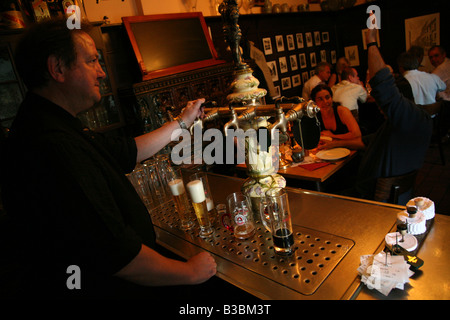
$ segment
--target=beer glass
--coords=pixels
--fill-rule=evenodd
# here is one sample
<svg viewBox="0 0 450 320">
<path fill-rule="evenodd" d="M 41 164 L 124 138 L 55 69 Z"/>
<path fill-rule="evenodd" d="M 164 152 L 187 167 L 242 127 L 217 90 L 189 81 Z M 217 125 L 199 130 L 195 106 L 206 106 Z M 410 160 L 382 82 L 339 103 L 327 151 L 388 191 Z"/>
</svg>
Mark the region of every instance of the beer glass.
<svg viewBox="0 0 450 320">
<path fill-rule="evenodd" d="M 227 201 L 234 235 L 237 239 L 245 239 L 249 238 L 254 235 L 255 231 L 255 225 L 253 221 L 253 215 L 251 209 L 249 200 L 247 196 L 240 192 L 236 192 L 231 194 L 227 197 Z"/>
<path fill-rule="evenodd" d="M 194 224 L 191 218 L 191 206 L 187 197 L 182 177 L 181 168 L 171 167 L 165 171 L 167 184 L 173 197 L 175 203 L 176 209 L 180 218 L 181 224 L 181 229 L 186 230 L 190 229 Z"/>
<path fill-rule="evenodd" d="M 294 242 L 293 231 L 290 212 L 288 199 L 288 195 L 285 189 L 278 187 L 272 188 L 266 191 L 265 197 L 270 224 L 269 225 L 271 230 L 275 252 L 281 255 L 291 255 L 294 251 Z"/>
<path fill-rule="evenodd" d="M 207 179 L 207 174 L 202 172 L 198 172 L 196 173 L 191 175 L 190 177 L 190 181 L 199 180 L 202 182 L 204 188 L 206 201 L 207 208 L 209 216 L 212 222 L 214 221 L 215 214 L 215 210 L 214 203 L 211 192 L 209 186 L 208 177 Z"/>
<path fill-rule="evenodd" d="M 187 183 L 187 188 L 191 198 L 193 207 L 200 227 L 200 231 L 199 235 L 202 237 L 206 237 L 212 234 L 213 231 L 207 208 L 206 201 L 205 193 L 203 184 L 201 180 L 194 180 Z"/>
</svg>

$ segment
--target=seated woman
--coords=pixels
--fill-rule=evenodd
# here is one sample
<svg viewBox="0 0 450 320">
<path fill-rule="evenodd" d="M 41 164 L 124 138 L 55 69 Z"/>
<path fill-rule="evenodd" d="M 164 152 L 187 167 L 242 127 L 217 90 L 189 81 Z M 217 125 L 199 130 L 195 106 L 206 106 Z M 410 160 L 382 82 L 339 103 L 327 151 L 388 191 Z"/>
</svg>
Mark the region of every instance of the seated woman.
<svg viewBox="0 0 450 320">
<path fill-rule="evenodd" d="M 320 111 L 317 115 L 318 119 L 321 124 L 321 135 L 328 136 L 335 139 L 353 139 L 361 137 L 361 132 L 358 124 L 356 120 L 349 109 L 340 105 L 332 100 L 333 95 L 331 88 L 323 84 L 319 84 L 311 91 L 311 97 L 320 109 Z"/>
</svg>

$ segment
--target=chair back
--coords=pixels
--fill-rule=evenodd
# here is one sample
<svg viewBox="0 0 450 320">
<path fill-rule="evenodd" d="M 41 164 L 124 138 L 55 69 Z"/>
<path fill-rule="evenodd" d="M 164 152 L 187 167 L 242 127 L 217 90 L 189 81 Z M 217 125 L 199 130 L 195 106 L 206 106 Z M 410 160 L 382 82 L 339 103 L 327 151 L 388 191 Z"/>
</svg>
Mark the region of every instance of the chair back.
<svg viewBox="0 0 450 320">
<path fill-rule="evenodd" d="M 402 175 L 390 177 L 377 178 L 376 187 L 374 198 L 375 201 L 386 202 L 396 204 L 398 204 L 399 198 L 400 195 L 410 190 L 413 190 L 417 174 L 417 170 L 416 170 L 409 173 Z"/>
</svg>

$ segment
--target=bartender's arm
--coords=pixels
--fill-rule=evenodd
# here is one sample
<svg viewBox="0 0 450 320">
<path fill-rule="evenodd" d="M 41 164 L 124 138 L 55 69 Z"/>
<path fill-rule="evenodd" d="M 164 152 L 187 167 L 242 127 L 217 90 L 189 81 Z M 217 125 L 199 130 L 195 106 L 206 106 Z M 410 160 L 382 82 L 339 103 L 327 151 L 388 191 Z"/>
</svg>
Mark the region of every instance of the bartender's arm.
<svg viewBox="0 0 450 320">
<path fill-rule="evenodd" d="M 131 282 L 146 286 L 157 286 L 180 285 L 198 284 L 207 280 L 216 273 L 216 263 L 210 254 L 206 252 L 202 252 L 192 257 L 186 262 L 166 258 L 147 246 L 142 245 L 140 252 L 132 261 L 118 272 L 114 275 Z"/>
<path fill-rule="evenodd" d="M 172 121 L 155 130 L 135 138 L 137 149 L 137 163 L 138 163 L 152 156 L 164 147 L 171 142 L 172 131 L 180 128 L 178 121 Z M 200 99 L 188 102 L 186 107 L 180 116 L 188 128 L 192 125 L 196 118 L 201 117 L 202 113 L 201 105 L 205 102 L 205 99 Z"/>
</svg>

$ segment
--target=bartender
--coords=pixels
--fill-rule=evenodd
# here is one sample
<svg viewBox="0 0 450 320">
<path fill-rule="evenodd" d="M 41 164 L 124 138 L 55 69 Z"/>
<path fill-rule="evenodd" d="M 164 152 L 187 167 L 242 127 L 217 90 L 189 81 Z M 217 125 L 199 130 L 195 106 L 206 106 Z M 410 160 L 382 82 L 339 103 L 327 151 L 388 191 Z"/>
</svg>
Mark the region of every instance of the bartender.
<svg viewBox="0 0 450 320">
<path fill-rule="evenodd" d="M 1 151 L 1 189 L 8 222 L 4 236 L 2 255 L 6 281 L 0 285 L 8 297 L 56 298 L 133 297 L 131 292 L 146 292 L 149 297 L 164 298 L 163 290 L 173 298 L 184 291 L 174 288 L 167 290 L 165 286 L 197 284 L 205 282 L 216 273 L 216 264 L 210 253 L 202 252 L 185 261 L 173 260 L 162 255 L 155 250 L 155 234 L 152 222 L 146 208 L 125 175 L 133 170 L 137 163 L 153 155 L 170 142 L 172 132 L 176 129 L 189 127 L 197 117 L 202 116 L 202 99 L 189 102 L 179 118 L 150 133 L 134 138 L 110 137 L 84 130 L 81 123 L 76 116 L 100 101 L 100 82 L 106 76 L 99 63 L 97 50 L 91 37 L 87 34 L 88 26 L 71 30 L 67 28 L 65 20 L 50 20 L 36 25 L 28 30 L 16 49 L 16 65 L 28 91 L 13 124 L 8 138 Z"/>
</svg>

